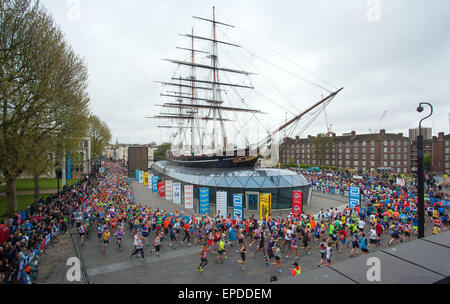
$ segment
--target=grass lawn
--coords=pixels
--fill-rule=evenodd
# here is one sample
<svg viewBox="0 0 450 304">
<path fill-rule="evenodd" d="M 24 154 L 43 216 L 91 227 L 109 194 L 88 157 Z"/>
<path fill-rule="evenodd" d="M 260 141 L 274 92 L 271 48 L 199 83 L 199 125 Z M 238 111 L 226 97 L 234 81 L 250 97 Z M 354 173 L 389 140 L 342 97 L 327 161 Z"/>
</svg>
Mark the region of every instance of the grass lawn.
<svg viewBox="0 0 450 304">
<path fill-rule="evenodd" d="M 34 180 L 32 179 L 19 179 L 17 180 L 16 181 L 16 191 L 33 191 L 34 189 Z M 40 190 L 48 190 L 57 189 L 57 180 L 55 179 L 47 179 L 41 178 L 43 179 L 39 179 Z M 0 187 L 0 192 L 6 192 L 6 186 L 5 181 L 2 181 L 2 185 Z M 79 179 L 70 179 L 72 180 L 68 181 L 68 186 L 70 186 L 76 183 Z M 60 189 L 62 189 L 62 182 L 61 180 L 59 181 L 60 185 Z"/>
<path fill-rule="evenodd" d="M 18 211 L 26 210 L 28 206 L 30 206 L 33 202 L 33 195 L 18 195 L 17 197 L 18 207 Z M 4 216 L 4 215 L 7 209 L 6 206 L 6 197 L 1 195 L 0 200 L 0 220 L 2 221 L 7 218 L 5 217 Z M 39 196 L 44 199 L 50 194 L 43 194 Z"/>
</svg>

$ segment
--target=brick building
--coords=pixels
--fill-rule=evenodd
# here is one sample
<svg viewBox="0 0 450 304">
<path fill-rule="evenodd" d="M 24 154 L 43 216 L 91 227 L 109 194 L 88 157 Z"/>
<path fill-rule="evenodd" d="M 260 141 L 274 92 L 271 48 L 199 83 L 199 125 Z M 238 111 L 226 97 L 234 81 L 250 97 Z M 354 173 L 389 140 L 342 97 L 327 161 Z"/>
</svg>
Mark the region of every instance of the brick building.
<svg viewBox="0 0 450 304">
<path fill-rule="evenodd" d="M 443 173 L 450 174 L 450 134 L 445 135 L 441 131 L 438 136 L 434 136 L 432 142 L 432 171 L 438 173 Z"/>
<path fill-rule="evenodd" d="M 386 168 L 398 173 L 408 173 L 410 170 L 410 140 L 401 133 L 396 134 L 386 133 L 383 128 L 379 133 L 373 134 L 356 134 L 355 130 L 350 133 L 339 136 L 331 134 L 329 147 L 323 149 L 324 153 L 323 161 L 318 161 L 319 157 L 312 141 L 312 136 L 302 139 L 298 137 L 294 139 L 286 137 L 280 147 L 280 163 L 285 164 L 290 163 L 312 165 L 327 165 L 342 168 L 359 170 L 368 172 L 372 169 L 374 170 Z"/>
</svg>

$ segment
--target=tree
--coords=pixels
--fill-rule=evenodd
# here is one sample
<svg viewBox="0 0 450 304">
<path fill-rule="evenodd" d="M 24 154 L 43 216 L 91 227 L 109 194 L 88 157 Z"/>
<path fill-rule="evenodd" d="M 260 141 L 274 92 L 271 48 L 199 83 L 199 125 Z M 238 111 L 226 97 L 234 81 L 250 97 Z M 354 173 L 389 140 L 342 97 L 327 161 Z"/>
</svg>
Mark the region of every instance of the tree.
<svg viewBox="0 0 450 304">
<path fill-rule="evenodd" d="M 167 159 L 167 151 L 170 150 L 171 146 L 171 144 L 169 143 L 164 143 L 160 145 L 154 153 L 154 160 L 157 161 L 163 160 Z"/>
<path fill-rule="evenodd" d="M 322 165 L 323 164 L 326 157 L 326 154 L 329 148 L 331 147 L 332 143 L 332 138 L 326 135 L 326 134 L 319 133 L 317 136 L 311 139 L 311 142 L 314 146 L 314 154 L 318 165 Z"/>
<path fill-rule="evenodd" d="M 106 123 L 102 121 L 95 115 L 91 115 L 89 118 L 89 136 L 91 140 L 91 159 L 94 160 L 102 154 L 105 146 L 111 141 L 112 136 L 109 128 Z"/>
<path fill-rule="evenodd" d="M 1 109 L 0 124 L 0 169 L 5 177 L 7 186 L 7 215 L 12 215 L 18 210 L 15 191 L 15 179 L 26 170 L 48 170 L 47 164 L 41 164 L 42 160 L 48 157 L 49 147 L 53 147 L 75 122 L 88 111 L 87 82 L 87 70 L 85 64 L 64 41 L 62 33 L 52 18 L 35 0 L 0 0 L 0 105 Z"/>
<path fill-rule="evenodd" d="M 432 156 L 431 154 L 427 154 L 426 156 L 425 154 L 424 161 L 424 167 L 428 169 L 426 170 L 430 170 L 430 169 L 432 165 Z"/>
</svg>

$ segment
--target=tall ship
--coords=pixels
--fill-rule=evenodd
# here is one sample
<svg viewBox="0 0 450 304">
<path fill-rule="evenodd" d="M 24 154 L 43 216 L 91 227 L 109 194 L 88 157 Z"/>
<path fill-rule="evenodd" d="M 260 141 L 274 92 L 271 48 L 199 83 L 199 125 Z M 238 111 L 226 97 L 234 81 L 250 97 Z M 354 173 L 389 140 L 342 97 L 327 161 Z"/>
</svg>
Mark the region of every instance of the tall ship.
<svg viewBox="0 0 450 304">
<path fill-rule="evenodd" d="M 188 40 L 190 47 L 176 47 L 183 52 L 187 52 L 189 60 L 162 59 L 176 65 L 175 72 L 169 81 L 156 81 L 162 85 L 161 97 L 169 101 L 156 105 L 163 108 L 162 112 L 155 116 L 147 118 L 169 121 L 165 124 L 157 127 L 171 130 L 171 148 L 166 157 L 171 165 L 200 168 L 254 168 L 257 162 L 276 140 L 282 131 L 296 123 L 304 116 L 320 106 L 329 103 L 343 88 L 332 91 L 324 97 L 305 110 L 286 120 L 273 130 L 267 132 L 265 136 L 251 144 L 247 141 L 240 145 L 229 141 L 230 137 L 239 138 L 243 136 L 241 127 L 229 126 L 233 121 L 241 125 L 246 123 L 237 119 L 237 114 L 242 113 L 253 116 L 264 115 L 263 111 L 249 107 L 241 92 L 255 89 L 250 80 L 246 82 L 232 81 L 236 79 L 248 79 L 255 73 L 228 66 L 222 66 L 219 60 L 219 48 L 241 48 L 239 45 L 218 37 L 218 27 L 234 28 L 234 26 L 223 22 L 217 21 L 215 8 L 213 7 L 212 18 L 192 17 L 211 26 L 211 37 L 197 35 L 193 28 L 189 34 L 179 34 Z M 208 43 L 207 49 L 198 47 L 201 43 Z M 230 99 L 231 93 L 236 93 L 236 98 L 234 102 Z M 228 116 L 234 116 L 234 120 Z"/>
</svg>

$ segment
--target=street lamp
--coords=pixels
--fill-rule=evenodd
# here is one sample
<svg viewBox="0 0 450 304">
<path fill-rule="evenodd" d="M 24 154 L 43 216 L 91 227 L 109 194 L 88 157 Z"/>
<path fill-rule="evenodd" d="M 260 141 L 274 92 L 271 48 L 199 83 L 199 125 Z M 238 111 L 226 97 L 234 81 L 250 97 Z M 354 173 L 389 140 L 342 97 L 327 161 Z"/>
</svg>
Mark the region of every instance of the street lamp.
<svg viewBox="0 0 450 304">
<path fill-rule="evenodd" d="M 421 102 L 417 108 L 417 112 L 421 113 L 424 109 L 422 105 L 426 105 L 430 106 L 431 110 L 430 114 L 420 120 L 419 125 L 419 133 L 417 138 L 418 168 L 417 174 L 418 184 L 417 188 L 418 196 L 417 208 L 418 218 L 418 238 L 424 238 L 424 221 L 425 223 L 424 216 L 424 159 L 423 138 L 421 130 L 421 125 L 422 121 L 430 117 L 433 112 L 433 108 L 431 104 L 426 102 Z"/>
</svg>

